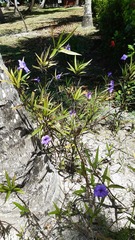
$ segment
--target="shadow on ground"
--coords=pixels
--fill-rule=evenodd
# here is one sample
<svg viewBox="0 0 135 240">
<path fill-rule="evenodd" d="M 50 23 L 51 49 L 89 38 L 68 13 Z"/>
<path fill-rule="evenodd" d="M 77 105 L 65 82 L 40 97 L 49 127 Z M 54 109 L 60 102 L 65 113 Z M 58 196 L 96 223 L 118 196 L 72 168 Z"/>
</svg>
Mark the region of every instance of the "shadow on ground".
<svg viewBox="0 0 135 240">
<path fill-rule="evenodd" d="M 103 76 L 109 71 L 113 71 L 114 65 L 107 59 L 102 50 L 102 42 L 100 36 L 96 34 L 90 35 L 85 36 L 75 35 L 68 41 L 71 46 L 71 50 L 77 52 L 82 55 L 78 57 L 79 61 L 86 62 L 92 59 L 91 64 L 87 69 L 85 77 L 83 77 L 84 81 L 84 84 L 87 84 L 87 86 L 97 86 L 97 85 L 102 87 L 104 83 Z M 50 45 L 53 46 L 53 42 L 51 37 L 38 37 L 32 38 L 26 38 L 18 42 L 17 46 L 13 47 L 9 47 L 5 45 L 1 45 L 0 50 L 1 53 L 6 66 L 14 69 L 18 64 L 18 59 L 22 59 L 24 57 L 26 62 L 29 69 L 32 69 L 33 76 L 37 76 L 37 70 L 32 68 L 33 65 L 37 65 L 35 52 L 39 55 L 49 47 Z M 61 72 L 67 66 L 67 62 L 73 63 L 75 57 L 71 56 L 65 55 L 61 53 L 57 59 L 58 63 L 57 71 Z M 57 38 L 54 39 L 57 41 Z M 116 72 L 116 67 L 115 70 Z"/>
<path fill-rule="evenodd" d="M 18 21 L 22 19 L 21 16 L 21 14 L 24 19 L 31 18 L 31 16 L 46 15 L 51 14 L 51 16 L 56 13 L 60 13 L 65 12 L 65 9 L 60 7 L 61 8 L 50 8 L 40 9 L 40 7 L 38 12 L 37 7 L 35 11 L 34 8 L 32 12 L 30 12 L 27 7 L 27 9 L 21 10 L 19 9 L 20 14 L 16 12 L 16 14 L 14 13 L 14 9 L 12 6 L 8 11 L 4 13 L 4 19 L 1 23 L 1 24 L 8 23 L 13 23 Z M 66 12 L 71 10 L 66 9 Z M 63 21 L 62 19 L 64 18 L 62 18 L 61 21 Z M 75 17 L 77 17 L 76 15 Z"/>
</svg>

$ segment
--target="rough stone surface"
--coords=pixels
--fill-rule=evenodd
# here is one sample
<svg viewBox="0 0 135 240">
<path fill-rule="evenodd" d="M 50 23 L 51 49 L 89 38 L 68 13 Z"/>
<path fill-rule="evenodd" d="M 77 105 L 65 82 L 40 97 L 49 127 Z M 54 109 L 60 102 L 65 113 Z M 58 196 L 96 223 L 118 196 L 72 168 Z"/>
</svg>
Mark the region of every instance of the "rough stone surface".
<svg viewBox="0 0 135 240">
<path fill-rule="evenodd" d="M 3 80 L 0 84 L 0 182 L 3 182 L 5 179 L 4 175 L 6 170 L 12 178 L 16 174 L 17 182 L 21 185 L 25 185 L 23 189 L 25 192 L 24 196 L 21 196 L 29 206 L 30 210 L 40 219 L 39 224 L 44 224 L 47 219 L 47 213 L 52 210 L 53 206 L 53 202 L 57 202 L 61 198 L 62 192 L 60 192 L 60 188 L 62 184 L 61 178 L 57 172 L 51 164 L 49 166 L 51 170 L 49 173 L 47 169 L 49 163 L 45 161 L 45 155 L 38 156 L 38 152 L 37 147 L 33 141 L 28 137 L 28 133 L 32 130 L 29 117 L 22 106 L 17 92 L 13 86 L 4 80 L 8 80 L 4 73 L 3 69 L 5 67 L 0 57 L 0 79 Z M 14 208 L 13 201 L 18 201 L 14 194 L 10 197 L 8 201 L 4 204 L 5 194 L 1 194 L 0 203 L 0 220 L 5 221 L 15 226 L 18 230 L 25 225 L 25 218 L 20 218 L 18 209 Z M 14 240 L 18 239 L 14 231 L 12 231 L 8 239 L 12 239 Z M 43 181 L 39 181 L 43 178 Z"/>
</svg>

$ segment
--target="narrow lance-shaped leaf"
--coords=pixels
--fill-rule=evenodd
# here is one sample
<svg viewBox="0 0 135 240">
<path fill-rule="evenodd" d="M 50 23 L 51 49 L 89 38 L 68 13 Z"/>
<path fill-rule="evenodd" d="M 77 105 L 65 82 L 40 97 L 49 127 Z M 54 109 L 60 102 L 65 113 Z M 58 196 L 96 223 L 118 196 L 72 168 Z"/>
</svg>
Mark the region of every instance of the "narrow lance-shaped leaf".
<svg viewBox="0 0 135 240">
<path fill-rule="evenodd" d="M 27 207 L 20 204 L 16 202 L 13 202 L 14 205 L 18 208 L 24 213 L 26 213 L 30 212 L 29 208 L 27 208 Z"/>
<path fill-rule="evenodd" d="M 96 151 L 95 159 L 94 160 L 93 164 L 93 168 L 96 169 L 98 165 L 99 159 L 99 146 Z"/>
<path fill-rule="evenodd" d="M 9 189 L 6 193 L 5 202 L 7 201 L 11 193 L 11 191 Z"/>
<path fill-rule="evenodd" d="M 19 193 L 24 194 L 24 192 L 21 188 L 15 187 L 14 187 L 13 191 Z"/>
<path fill-rule="evenodd" d="M 52 109 L 50 109 L 48 115 L 49 115 L 56 111 L 61 105 L 60 103 L 59 105 L 55 107 Z"/>
<path fill-rule="evenodd" d="M 122 186 L 117 184 L 112 184 L 107 187 L 109 188 L 119 188 L 124 189 L 126 188 Z"/>
<path fill-rule="evenodd" d="M 62 40 L 62 39 L 64 35 L 64 31 L 62 34 L 62 38 L 60 35 L 60 40 L 58 40 L 57 47 L 60 48 L 66 44 L 73 35 L 76 29 L 75 29 L 70 33 Z"/>
<path fill-rule="evenodd" d="M 90 167 L 94 166 L 93 165 L 91 160 L 90 157 L 88 149 L 85 149 L 86 157 L 87 155 L 87 160 L 89 164 Z"/>
<path fill-rule="evenodd" d="M 75 100 L 79 100 L 81 96 L 82 97 L 84 94 L 82 91 L 81 86 L 73 95 L 73 99 Z"/>
<path fill-rule="evenodd" d="M 69 55 L 74 55 L 72 56 L 78 55 L 82 55 L 78 53 L 70 50 L 68 50 L 64 48 L 63 48 L 59 50 L 59 52 Z"/>
<path fill-rule="evenodd" d="M 128 45 L 128 49 L 134 51 L 135 51 L 134 47 L 132 46 L 134 45 Z"/>
<path fill-rule="evenodd" d="M 95 186 L 95 178 L 93 174 L 91 174 L 90 178 L 90 182 L 92 186 Z"/>
<path fill-rule="evenodd" d="M 7 181 L 7 185 L 11 188 L 12 186 L 10 178 L 7 172 L 5 170 L 5 176 Z"/>
<path fill-rule="evenodd" d="M 12 179 L 12 187 L 16 186 L 15 185 L 16 176 L 14 174 L 14 177 Z"/>
<path fill-rule="evenodd" d="M 104 171 L 102 178 L 102 180 L 104 183 L 106 179 L 106 181 L 108 186 L 110 184 L 110 180 L 112 182 L 110 178 L 110 174 L 108 166 L 107 166 Z"/>
<path fill-rule="evenodd" d="M 60 216 L 61 212 L 61 210 L 56 204 L 55 202 L 54 204 L 55 210 L 50 212 L 49 211 L 49 215 L 54 214 L 57 216 Z"/>
<path fill-rule="evenodd" d="M 18 75 L 17 82 L 17 86 L 15 86 L 19 89 L 20 88 L 20 84 L 22 75 L 22 69 L 20 69 Z"/>
<path fill-rule="evenodd" d="M 34 104 L 35 96 L 35 92 L 33 90 L 31 94 L 31 98 L 30 101 L 32 107 Z"/>
<path fill-rule="evenodd" d="M 130 222 L 135 225 L 135 220 L 129 217 L 127 217 Z"/>
<path fill-rule="evenodd" d="M 134 172 L 135 172 L 135 168 L 129 165 L 128 164 L 128 168 L 132 170 Z"/>
<path fill-rule="evenodd" d="M 82 185 L 80 189 L 73 192 L 75 194 L 80 196 L 84 193 L 86 192 L 86 188 L 83 186 Z"/>
<path fill-rule="evenodd" d="M 40 126 L 33 131 L 31 135 L 31 137 L 32 137 L 41 132 L 43 127 L 42 125 Z"/>
</svg>

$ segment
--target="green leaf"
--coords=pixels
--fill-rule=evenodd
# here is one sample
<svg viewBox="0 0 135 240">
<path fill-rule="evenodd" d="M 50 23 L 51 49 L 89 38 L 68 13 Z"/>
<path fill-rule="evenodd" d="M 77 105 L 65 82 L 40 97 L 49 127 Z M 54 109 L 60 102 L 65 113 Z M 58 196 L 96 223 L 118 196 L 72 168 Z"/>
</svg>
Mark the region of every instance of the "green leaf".
<svg viewBox="0 0 135 240">
<path fill-rule="evenodd" d="M 94 169 L 96 169 L 98 165 L 99 159 L 99 146 L 96 151 L 95 159 L 94 160 L 93 164 L 92 164 Z"/>
<path fill-rule="evenodd" d="M 33 90 L 31 94 L 31 98 L 30 101 L 32 107 L 34 104 L 35 96 L 35 92 Z"/>
<path fill-rule="evenodd" d="M 0 192 L 2 193 L 3 192 L 7 192 L 6 188 L 5 190 L 1 185 L 0 187 Z"/>
<path fill-rule="evenodd" d="M 17 187 L 16 186 L 13 190 L 14 192 L 18 192 L 19 193 L 24 194 L 24 191 L 21 189 Z"/>
<path fill-rule="evenodd" d="M 59 50 L 59 52 L 69 55 L 74 55 L 72 56 L 78 55 L 82 55 L 78 53 L 70 50 L 68 50 L 64 48 L 63 48 Z"/>
<path fill-rule="evenodd" d="M 127 217 L 130 222 L 135 225 L 135 220 L 129 217 Z"/>
<path fill-rule="evenodd" d="M 91 161 L 88 149 L 85 149 L 85 151 L 89 165 L 91 168 L 93 166 L 92 161 Z"/>
<path fill-rule="evenodd" d="M 124 189 L 126 188 L 120 185 L 114 184 L 112 184 L 107 187 L 109 188 L 119 188 Z"/>
<path fill-rule="evenodd" d="M 5 203 L 8 199 L 11 193 L 10 189 L 6 194 L 5 201 Z"/>
<path fill-rule="evenodd" d="M 132 170 L 134 172 L 135 172 L 135 168 L 134 168 L 129 165 L 128 164 L 128 168 Z"/>
<path fill-rule="evenodd" d="M 50 109 L 48 115 L 49 115 L 56 111 L 61 105 L 60 103 L 59 105 L 52 109 Z"/>
<path fill-rule="evenodd" d="M 78 89 L 77 90 L 73 95 L 73 99 L 75 100 L 79 100 L 84 94 L 82 91 L 82 88 L 81 87 Z"/>
<path fill-rule="evenodd" d="M 93 174 L 91 174 L 90 181 L 91 185 L 94 186 L 95 184 L 95 179 Z"/>
<path fill-rule="evenodd" d="M 128 49 L 134 51 L 134 47 L 132 45 L 128 45 Z"/>
<path fill-rule="evenodd" d="M 7 172 L 5 170 L 5 176 L 7 181 L 7 185 L 9 186 L 10 189 L 12 186 L 12 184 L 9 176 Z"/>
<path fill-rule="evenodd" d="M 16 202 L 13 202 L 14 205 L 18 208 L 24 213 L 26 213 L 30 212 L 29 208 L 27 208 L 27 207 L 20 204 Z"/>
<path fill-rule="evenodd" d="M 57 48 L 59 48 L 59 49 L 65 45 L 73 35 L 76 29 L 76 27 L 72 32 L 67 35 L 62 41 L 62 39 L 65 33 L 64 31 L 61 33 L 57 43 Z"/>
<path fill-rule="evenodd" d="M 14 177 L 12 179 L 12 187 L 16 186 L 15 185 L 16 176 L 14 174 Z"/>
<path fill-rule="evenodd" d="M 40 126 L 34 130 L 31 135 L 31 137 L 35 136 L 37 134 L 42 131 L 42 126 Z"/>
<path fill-rule="evenodd" d="M 88 212 L 91 218 L 94 216 L 93 209 L 89 207 L 85 202 L 84 204 L 86 211 L 87 214 Z"/>
<path fill-rule="evenodd" d="M 104 183 L 106 179 L 107 181 L 106 180 L 108 186 L 110 183 L 111 182 L 113 181 L 110 179 L 110 173 L 108 167 L 109 166 L 107 166 L 104 171 L 103 175 L 102 176 L 102 180 Z"/>
<path fill-rule="evenodd" d="M 80 190 L 77 190 L 73 192 L 73 193 L 80 196 L 83 195 L 81 194 L 86 192 L 86 188 L 83 186 L 82 185 Z"/>
<path fill-rule="evenodd" d="M 3 190 L 5 190 L 6 193 L 10 188 L 8 186 L 4 185 L 2 186 Z"/>
<path fill-rule="evenodd" d="M 55 214 L 56 216 L 60 216 L 61 214 L 61 209 L 54 203 L 55 210 L 51 212 L 49 212 L 49 215 Z"/>
</svg>

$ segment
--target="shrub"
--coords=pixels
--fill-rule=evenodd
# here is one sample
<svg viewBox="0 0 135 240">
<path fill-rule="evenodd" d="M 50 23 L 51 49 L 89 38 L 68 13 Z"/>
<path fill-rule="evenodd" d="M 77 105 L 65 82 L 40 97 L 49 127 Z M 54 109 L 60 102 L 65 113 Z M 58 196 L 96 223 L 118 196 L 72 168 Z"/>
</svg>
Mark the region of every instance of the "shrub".
<svg viewBox="0 0 135 240">
<path fill-rule="evenodd" d="M 111 43 L 112 39 L 115 43 L 115 47 L 113 50 L 113 57 L 115 57 L 115 61 L 123 52 L 127 51 L 127 45 L 129 44 L 133 44 L 135 40 L 135 30 L 134 32 L 135 26 L 135 20 L 134 22 L 135 16 L 135 8 L 134 4 L 132 0 L 112 0 L 110 1 L 108 0 L 102 4 L 102 8 L 99 13 L 98 22 L 99 27 L 103 42 L 104 46 L 106 47 L 105 50 L 110 54 L 114 45 L 111 45 Z M 108 52 L 109 48 L 111 50 Z"/>
</svg>

